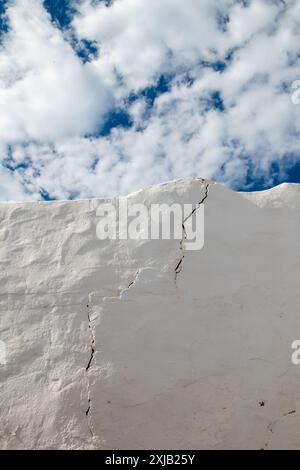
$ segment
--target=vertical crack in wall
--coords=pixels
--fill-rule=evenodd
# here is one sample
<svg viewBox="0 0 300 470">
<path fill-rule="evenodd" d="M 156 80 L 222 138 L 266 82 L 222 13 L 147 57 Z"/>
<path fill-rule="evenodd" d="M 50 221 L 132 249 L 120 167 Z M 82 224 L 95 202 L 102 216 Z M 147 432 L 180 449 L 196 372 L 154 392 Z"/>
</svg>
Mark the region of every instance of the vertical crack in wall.
<svg viewBox="0 0 300 470">
<path fill-rule="evenodd" d="M 86 367 L 87 383 L 87 401 L 88 405 L 85 413 L 87 418 L 89 430 L 93 439 L 95 436 L 93 427 L 92 416 L 92 406 L 93 408 L 90 386 L 89 378 L 88 376 L 89 372 L 92 367 L 94 361 L 94 357 L 96 349 L 96 338 L 93 323 L 91 310 L 92 300 L 92 294 L 89 294 L 88 298 L 87 309 L 87 315 L 88 325 L 90 340 L 90 357 L 88 363 Z M 136 283 L 142 270 L 138 269 L 133 278 L 129 283 L 127 287 L 123 288 L 118 296 L 113 298 L 117 298 L 121 300 L 124 293 L 132 288 Z"/>
<path fill-rule="evenodd" d="M 210 183 L 208 183 L 204 180 L 202 180 L 202 184 L 205 183 L 205 193 L 203 197 L 200 202 L 197 203 L 195 208 L 193 210 L 183 221 L 182 225 L 183 237 L 181 241 L 180 242 L 180 250 L 182 254 L 182 255 L 178 263 L 175 268 L 175 283 L 177 287 L 177 283 L 178 275 L 182 272 L 185 255 L 185 243 L 187 239 L 187 233 L 185 224 L 195 213 L 204 203 L 208 197 Z"/>
<path fill-rule="evenodd" d="M 91 305 L 92 299 L 90 293 L 88 297 L 87 310 L 88 325 L 90 336 L 90 346 L 91 352 L 89 361 L 86 367 L 87 381 L 88 407 L 86 411 L 86 415 L 91 436 L 94 437 L 91 412 L 92 410 L 91 392 L 89 382 L 88 374 L 91 367 L 94 359 L 95 349 L 95 335 L 92 323 L 91 312 Z"/>
<path fill-rule="evenodd" d="M 88 319 L 88 326 L 90 331 L 91 341 L 91 353 L 90 357 L 86 370 L 88 372 L 92 364 L 94 358 L 95 350 L 95 337 L 91 322 L 91 316 L 89 308 L 90 308 L 90 304 L 88 304 L 87 307 L 88 313 L 87 311 Z"/>
</svg>

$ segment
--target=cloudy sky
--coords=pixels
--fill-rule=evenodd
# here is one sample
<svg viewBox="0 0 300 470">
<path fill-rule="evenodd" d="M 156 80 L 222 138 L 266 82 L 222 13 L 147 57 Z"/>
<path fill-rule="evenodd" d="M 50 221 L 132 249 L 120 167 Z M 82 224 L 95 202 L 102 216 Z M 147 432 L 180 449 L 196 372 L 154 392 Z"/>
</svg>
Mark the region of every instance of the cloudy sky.
<svg viewBox="0 0 300 470">
<path fill-rule="evenodd" d="M 300 106 L 292 103 L 292 83 L 300 78 L 300 0 L 35 0 L 0 0 L 0 200 L 27 200 L 108 196 L 127 193 L 145 186 L 176 178 L 198 176 L 210 178 L 239 190 L 263 189 L 285 181 L 300 182 Z"/>
</svg>

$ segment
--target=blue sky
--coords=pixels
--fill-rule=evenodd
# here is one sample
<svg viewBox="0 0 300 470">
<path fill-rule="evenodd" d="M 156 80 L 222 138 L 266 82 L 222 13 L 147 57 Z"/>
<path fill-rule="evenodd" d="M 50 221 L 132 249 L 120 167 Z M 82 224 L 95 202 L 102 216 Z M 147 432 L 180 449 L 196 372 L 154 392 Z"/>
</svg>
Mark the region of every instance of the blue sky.
<svg viewBox="0 0 300 470">
<path fill-rule="evenodd" d="M 181 177 L 198 176 L 213 179 L 238 190 L 258 190 L 268 188 L 285 181 L 300 182 L 300 106 L 292 103 L 292 83 L 300 78 L 300 3 L 293 0 L 201 0 L 116 0 L 112 2 L 91 0 L 0 0 L 0 130 L 0 200 L 50 199 L 107 196 L 129 193 L 142 187 Z"/>
</svg>

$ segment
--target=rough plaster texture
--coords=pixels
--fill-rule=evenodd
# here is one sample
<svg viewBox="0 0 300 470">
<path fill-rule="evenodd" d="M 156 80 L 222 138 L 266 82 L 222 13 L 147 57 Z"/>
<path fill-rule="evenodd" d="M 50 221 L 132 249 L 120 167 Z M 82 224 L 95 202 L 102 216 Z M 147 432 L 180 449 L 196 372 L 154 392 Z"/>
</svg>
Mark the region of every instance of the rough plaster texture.
<svg viewBox="0 0 300 470">
<path fill-rule="evenodd" d="M 128 196 L 129 201 L 151 203 L 205 203 L 205 247 L 199 252 L 184 251 L 184 240 L 99 241 L 96 235 L 96 210 L 102 200 L 44 203 L 0 204 L 0 339 L 6 346 L 6 361 L 0 367 L 0 449 L 197 449 L 300 449 L 300 369 L 291 364 L 291 343 L 300 337 L 300 294 L 299 283 L 300 261 L 299 231 L 300 185 L 284 185 L 262 193 L 241 194 L 199 179 L 190 179 L 159 185 Z"/>
</svg>

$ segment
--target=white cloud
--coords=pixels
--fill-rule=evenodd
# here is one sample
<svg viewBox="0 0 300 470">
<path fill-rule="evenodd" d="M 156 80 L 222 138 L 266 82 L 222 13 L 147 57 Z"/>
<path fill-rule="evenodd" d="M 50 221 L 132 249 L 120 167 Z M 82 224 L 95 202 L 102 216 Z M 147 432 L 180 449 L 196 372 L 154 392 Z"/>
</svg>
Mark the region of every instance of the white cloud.
<svg viewBox="0 0 300 470">
<path fill-rule="evenodd" d="M 265 30 L 271 32 L 275 20 L 279 10 L 278 7 L 278 2 L 270 1 L 253 0 L 246 9 L 242 2 L 240 2 L 233 7 L 230 13 L 230 18 L 228 26 L 228 33 L 233 46 L 244 42 L 248 40 L 253 36 Z"/>
<path fill-rule="evenodd" d="M 15 164 L 26 162 L 11 178 L 34 194 L 42 189 L 59 198 L 123 194 L 147 185 L 173 178 L 195 175 L 222 180 L 231 185 L 245 183 L 250 168 L 255 175 L 268 175 L 270 166 L 274 161 L 284 169 L 287 160 L 295 162 L 300 150 L 300 107 L 292 104 L 290 87 L 294 80 L 300 79 L 299 43 L 300 39 L 300 4 L 293 0 L 254 0 L 247 2 L 228 0 L 114 0 L 111 6 L 84 0 L 73 22 L 78 39 L 88 39 L 98 42 L 99 56 L 85 66 L 79 61 L 64 35 L 52 25 L 38 0 L 20 0 L 8 11 L 12 29 L 6 37 L 0 56 L 0 78 L 6 82 L 7 104 L 0 109 L 1 143 L 13 143 L 12 160 Z M 170 74 L 173 78 L 168 91 L 157 98 L 153 107 L 149 107 L 144 96 L 125 106 L 133 121 L 133 127 L 116 129 L 108 136 L 90 139 L 82 137 L 100 125 L 112 98 L 117 105 L 124 105 L 123 98 L 155 84 L 160 74 Z M 223 113 L 213 105 L 212 93 L 218 91 L 224 105 Z M 227 62 L 223 72 L 212 66 L 204 66 L 203 62 Z M 187 84 L 186 73 L 194 80 Z M 34 8 L 28 9 L 29 2 Z"/>
<path fill-rule="evenodd" d="M 37 198 L 39 197 L 38 193 L 34 193 L 34 192 L 30 194 L 26 192 L 22 184 L 17 175 L 11 175 L 9 171 L 4 168 L 0 168 L 0 191 L 1 201 L 22 201 L 29 200 L 33 198 Z"/>
<path fill-rule="evenodd" d="M 184 2 L 180 0 L 115 0 L 108 9 L 103 2 L 96 6 L 88 0 L 81 5 L 80 14 L 74 19 L 74 26 L 79 37 L 98 41 L 101 45 L 101 55 L 97 64 L 104 74 L 109 70 L 114 69 L 120 73 L 129 88 L 136 90 L 148 86 L 160 73 L 171 71 L 174 66 L 187 68 L 196 63 L 200 59 L 209 60 L 218 58 L 218 51 L 223 49 L 222 35 L 218 23 L 218 18 L 227 11 L 227 7 L 232 4 L 234 0 L 188 0 Z"/>
<path fill-rule="evenodd" d="M 11 143 L 32 140 L 41 141 L 56 140 L 67 136 L 82 135 L 97 128 L 110 104 L 109 95 L 100 78 L 95 72 L 90 64 L 84 66 L 75 55 L 71 47 L 57 28 L 52 25 L 50 19 L 39 0 L 23 0 L 14 2 L 8 10 L 10 31 L 5 37 L 0 54 L 0 77 L 4 88 L 2 94 L 5 104 L 0 107 L 0 119 L 1 141 Z"/>
</svg>

